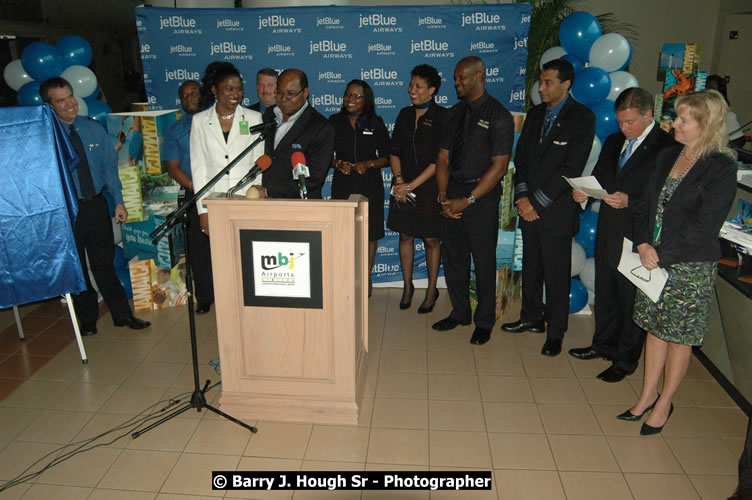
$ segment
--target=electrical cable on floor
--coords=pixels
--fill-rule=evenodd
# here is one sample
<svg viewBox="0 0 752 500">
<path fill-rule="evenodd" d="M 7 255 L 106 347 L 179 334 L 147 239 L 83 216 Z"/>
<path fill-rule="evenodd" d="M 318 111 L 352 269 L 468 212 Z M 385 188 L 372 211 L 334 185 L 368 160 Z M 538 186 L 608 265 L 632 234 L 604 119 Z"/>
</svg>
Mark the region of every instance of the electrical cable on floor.
<svg viewBox="0 0 752 500">
<path fill-rule="evenodd" d="M 151 405 L 121 424 L 96 436 L 79 441 L 67 444 L 48 453 L 37 460 L 14 478 L 0 485 L 0 493 L 12 487 L 29 481 L 37 477 L 49 469 L 71 458 L 76 455 L 99 447 L 108 446 L 142 428 L 148 425 L 153 421 L 163 417 L 164 413 L 184 400 L 190 399 L 192 392 L 186 392 L 169 399 L 162 400 Z M 47 458 L 72 447 L 76 448 L 65 451 L 53 459 L 38 471 L 29 473 L 32 468 Z M 128 430 L 109 441 L 92 445 L 96 441 L 108 435 L 127 428 Z M 151 413 L 146 413 L 164 403 L 168 403 L 164 407 Z M 207 393 L 222 383 L 218 382 L 208 388 Z"/>
</svg>

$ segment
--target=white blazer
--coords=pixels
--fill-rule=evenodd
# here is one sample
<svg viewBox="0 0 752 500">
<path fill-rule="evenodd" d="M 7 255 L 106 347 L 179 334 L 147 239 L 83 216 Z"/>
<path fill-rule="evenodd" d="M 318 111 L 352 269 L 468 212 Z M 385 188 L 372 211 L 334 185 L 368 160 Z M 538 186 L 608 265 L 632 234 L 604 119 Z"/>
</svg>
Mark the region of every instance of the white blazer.
<svg viewBox="0 0 752 500">
<path fill-rule="evenodd" d="M 208 109 L 194 115 L 190 135 L 190 147 L 192 178 L 195 192 L 199 191 L 221 170 L 251 144 L 259 135 L 240 134 L 241 122 L 246 122 L 244 129 L 262 123 L 262 116 L 259 112 L 238 106 L 236 111 L 228 138 L 226 143 L 217 114 L 216 104 Z M 203 199 L 213 192 L 225 193 L 243 178 L 255 164 L 256 160 L 264 153 L 264 143 L 262 140 L 258 145 L 230 170 L 229 175 L 226 175 L 214 185 L 210 191 L 197 200 L 197 207 L 199 214 L 207 213 L 206 208 L 202 206 Z M 251 185 L 261 185 L 262 175 L 258 175 L 253 181 L 238 192 L 243 195 Z"/>
</svg>

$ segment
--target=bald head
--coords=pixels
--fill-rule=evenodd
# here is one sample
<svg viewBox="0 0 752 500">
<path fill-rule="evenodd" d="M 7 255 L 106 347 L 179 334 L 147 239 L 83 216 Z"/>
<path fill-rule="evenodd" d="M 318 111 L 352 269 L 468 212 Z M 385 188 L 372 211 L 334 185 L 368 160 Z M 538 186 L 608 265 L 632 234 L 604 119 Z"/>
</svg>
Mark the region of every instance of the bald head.
<svg viewBox="0 0 752 500">
<path fill-rule="evenodd" d="M 459 99 L 464 99 L 471 102 L 481 97 L 485 91 L 485 74 L 486 68 L 484 63 L 478 56 L 468 56 L 459 61 L 455 68 L 454 77 L 455 89 Z"/>
</svg>

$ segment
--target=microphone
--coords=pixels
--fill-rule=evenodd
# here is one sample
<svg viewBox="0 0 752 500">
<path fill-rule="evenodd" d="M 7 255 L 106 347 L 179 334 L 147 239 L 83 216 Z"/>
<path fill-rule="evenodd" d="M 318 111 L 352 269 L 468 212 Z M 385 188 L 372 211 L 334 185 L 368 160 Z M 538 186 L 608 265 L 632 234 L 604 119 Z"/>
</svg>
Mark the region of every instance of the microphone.
<svg viewBox="0 0 752 500">
<path fill-rule="evenodd" d="M 307 199 L 307 191 L 305 179 L 310 176 L 309 169 L 305 164 L 306 160 L 304 154 L 301 152 L 297 151 L 292 154 L 291 161 L 293 168 L 293 178 L 297 181 L 301 199 Z"/>
<path fill-rule="evenodd" d="M 275 120 L 271 120 L 273 121 L 266 122 L 259 124 L 253 126 L 249 128 L 249 134 L 263 133 L 275 129 L 278 125 Z"/>
<path fill-rule="evenodd" d="M 227 197 L 231 198 L 235 192 L 239 190 L 252 181 L 261 173 L 267 170 L 271 166 L 272 162 L 271 157 L 265 153 L 257 159 L 256 163 L 242 179 L 233 187 L 227 192 Z"/>
</svg>

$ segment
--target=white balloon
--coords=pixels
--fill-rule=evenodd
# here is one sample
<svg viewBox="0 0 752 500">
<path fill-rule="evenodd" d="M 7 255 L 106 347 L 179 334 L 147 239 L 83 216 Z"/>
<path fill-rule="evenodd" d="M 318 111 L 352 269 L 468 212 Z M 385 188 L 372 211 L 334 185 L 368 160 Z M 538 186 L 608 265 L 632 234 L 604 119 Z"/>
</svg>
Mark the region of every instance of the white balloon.
<svg viewBox="0 0 752 500">
<path fill-rule="evenodd" d="M 631 48 L 627 39 L 623 36 L 617 33 L 608 33 L 598 38 L 593 44 L 590 49 L 589 56 L 589 64 L 610 73 L 616 71 L 623 67 L 629 60 L 631 53 Z"/>
<path fill-rule="evenodd" d="M 531 101 L 533 105 L 537 105 L 541 103 L 541 98 L 539 92 L 539 83 L 537 80 L 533 85 L 531 91 Z"/>
<path fill-rule="evenodd" d="M 608 100 L 615 100 L 622 92 L 628 88 L 639 86 L 638 80 L 631 74 L 625 71 L 615 71 L 609 74 L 611 81 L 611 89 L 607 97 Z"/>
<path fill-rule="evenodd" d="M 76 96 L 74 96 L 78 104 L 78 113 L 76 113 L 80 116 L 88 116 L 88 106 L 84 100 L 80 97 Z"/>
<path fill-rule="evenodd" d="M 579 274 L 580 279 L 587 289 L 594 291 L 595 289 L 595 258 L 588 258 L 584 263 L 583 267 Z"/>
<path fill-rule="evenodd" d="M 590 305 L 594 305 L 595 298 L 595 294 L 594 291 L 588 290 L 588 304 Z"/>
<path fill-rule="evenodd" d="M 4 70 L 4 79 L 7 85 L 15 91 L 18 91 L 23 85 L 34 80 L 31 78 L 23 67 L 21 59 L 16 59 L 7 64 Z"/>
<path fill-rule="evenodd" d="M 593 142 L 587 162 L 581 176 L 590 176 L 598 160 L 601 150 L 602 146 L 600 140 L 597 136 L 594 136 Z"/>
<path fill-rule="evenodd" d="M 72 85 L 74 96 L 84 98 L 89 96 L 97 89 L 97 80 L 95 74 L 87 67 L 79 65 L 74 65 L 65 69 L 61 75 L 61 77 L 68 81 Z"/>
<path fill-rule="evenodd" d="M 560 46 L 553 46 L 545 51 L 542 55 L 540 61 L 540 69 L 542 70 L 545 63 L 553 60 L 558 59 L 567 54 L 567 52 Z"/>
<path fill-rule="evenodd" d="M 584 250 L 582 246 L 576 241 L 572 240 L 571 263 L 571 271 L 570 276 L 572 277 L 576 276 L 581 273 L 586 261 L 586 255 Z"/>
</svg>

